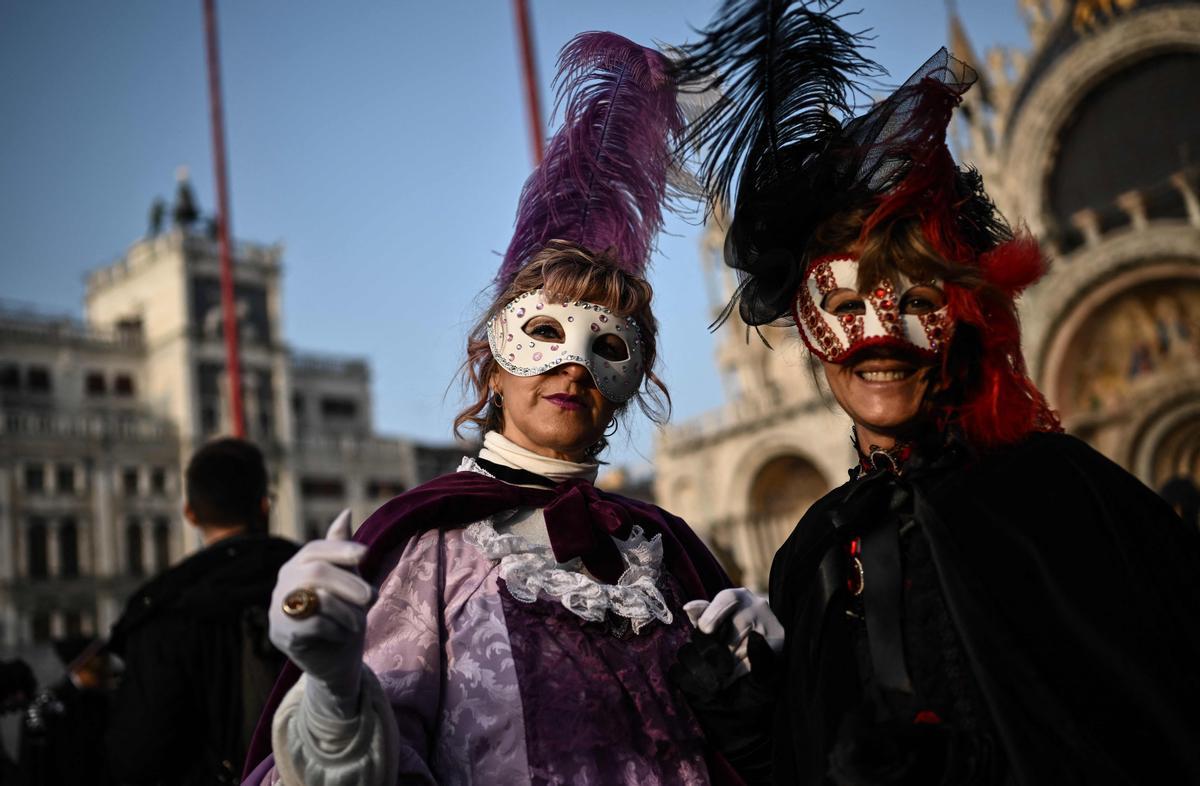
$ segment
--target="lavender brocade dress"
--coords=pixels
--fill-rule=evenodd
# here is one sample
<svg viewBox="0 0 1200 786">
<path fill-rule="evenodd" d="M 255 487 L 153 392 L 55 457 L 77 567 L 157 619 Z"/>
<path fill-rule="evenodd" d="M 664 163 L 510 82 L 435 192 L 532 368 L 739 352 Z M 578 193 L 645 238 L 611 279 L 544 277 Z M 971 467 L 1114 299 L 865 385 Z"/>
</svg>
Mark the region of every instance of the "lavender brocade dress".
<svg viewBox="0 0 1200 786">
<path fill-rule="evenodd" d="M 691 633 L 680 583 L 662 568 L 661 537 L 646 538 L 638 527 L 627 541 L 617 543 L 627 568 L 618 585 L 602 585 L 579 571 L 576 564 L 557 565 L 549 548 L 497 529 L 490 518 L 463 528 L 428 530 L 408 540 L 384 559 L 378 600 L 369 612 L 364 661 L 378 677 L 400 732 L 400 783 L 473 784 L 710 784 L 703 735 L 684 699 L 669 683 L 666 673 Z M 276 771 L 261 765 L 247 783 L 277 784 Z"/>
</svg>

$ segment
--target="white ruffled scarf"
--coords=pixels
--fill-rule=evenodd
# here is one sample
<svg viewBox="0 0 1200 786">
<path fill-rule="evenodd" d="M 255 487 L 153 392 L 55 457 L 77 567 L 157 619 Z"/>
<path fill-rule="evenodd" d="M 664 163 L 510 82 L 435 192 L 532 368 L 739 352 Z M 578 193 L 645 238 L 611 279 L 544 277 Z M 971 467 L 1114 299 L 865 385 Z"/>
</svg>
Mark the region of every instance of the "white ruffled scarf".
<svg viewBox="0 0 1200 786">
<path fill-rule="evenodd" d="M 580 478 L 594 483 L 599 467 L 598 462 L 592 461 L 578 463 L 542 456 L 518 445 L 496 431 L 489 431 L 484 436 L 483 445 L 479 453 L 480 458 L 511 468 L 529 471 L 559 483 L 567 480 Z"/>
<path fill-rule="evenodd" d="M 586 572 L 580 558 L 561 564 L 555 559 L 541 509 L 523 509 L 474 523 L 465 530 L 464 537 L 490 559 L 498 561 L 500 575 L 512 596 L 521 602 L 532 603 L 540 596 L 555 599 L 577 616 L 590 622 L 604 622 L 611 613 L 628 621 L 635 633 L 656 620 L 669 625 L 674 617 L 657 585 L 663 556 L 661 535 L 647 539 L 641 527 L 635 525 L 628 540 L 613 539 L 627 568 L 615 585 L 603 584 Z M 497 432 L 487 432 L 479 457 L 512 468 L 533 472 L 558 482 L 578 477 L 594 482 L 598 467 L 596 462 L 577 463 L 541 456 L 518 446 Z M 472 459 L 465 458 L 459 470 L 489 474 Z"/>
</svg>

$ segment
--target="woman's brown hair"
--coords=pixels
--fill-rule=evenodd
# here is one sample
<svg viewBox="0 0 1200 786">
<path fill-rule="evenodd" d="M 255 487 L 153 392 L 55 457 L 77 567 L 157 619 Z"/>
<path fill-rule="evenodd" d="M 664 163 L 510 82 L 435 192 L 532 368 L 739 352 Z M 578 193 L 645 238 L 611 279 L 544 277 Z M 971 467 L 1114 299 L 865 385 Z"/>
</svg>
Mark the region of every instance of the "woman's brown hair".
<svg viewBox="0 0 1200 786">
<path fill-rule="evenodd" d="M 835 215 L 816 229 L 806 251 L 805 267 L 816 257 L 843 252 L 852 253 L 858 260 L 858 288 L 864 292 L 886 278 L 895 282 L 896 273 L 900 272 L 913 281 L 939 280 L 974 290 L 984 287 L 985 283 L 979 272 L 971 266 L 947 261 L 926 237 L 919 220 L 915 217 L 895 220 L 876 227 L 866 238 L 862 237 L 862 228 L 872 209 L 863 208 Z"/>
<path fill-rule="evenodd" d="M 493 404 L 490 383 L 499 368 L 492 355 L 487 332 L 488 321 L 514 299 L 525 292 L 541 289 L 555 299 L 586 301 L 607 307 L 617 314 L 635 319 L 639 327 L 646 376 L 642 388 L 634 397 L 643 412 L 655 423 L 663 424 L 669 416 L 670 396 L 663 382 L 655 373 L 657 349 L 657 323 L 651 310 L 652 288 L 645 280 L 626 273 L 604 257 L 562 241 L 554 241 L 519 271 L 509 286 L 494 296 L 485 312 L 467 336 L 467 357 L 461 369 L 463 387 L 469 399 L 473 394 L 474 400 L 458 413 L 454 422 L 454 435 L 461 437 L 460 429 L 467 424 L 483 433 L 503 430 L 503 409 Z M 627 402 L 618 407 L 618 415 L 624 415 Z M 606 443 L 602 439 L 594 452 L 599 452 Z"/>
</svg>

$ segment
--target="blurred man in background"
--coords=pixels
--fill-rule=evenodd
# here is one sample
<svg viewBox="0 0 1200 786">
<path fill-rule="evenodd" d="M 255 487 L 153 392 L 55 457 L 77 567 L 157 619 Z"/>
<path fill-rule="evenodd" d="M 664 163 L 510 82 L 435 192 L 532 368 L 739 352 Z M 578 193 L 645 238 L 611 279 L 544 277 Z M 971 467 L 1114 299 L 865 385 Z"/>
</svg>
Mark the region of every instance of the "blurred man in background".
<svg viewBox="0 0 1200 786">
<path fill-rule="evenodd" d="M 71 637 L 54 642 L 54 649 L 65 670 L 62 679 L 36 693 L 25 709 L 21 733 L 19 765 L 22 786 L 65 786 L 84 782 L 98 786 L 106 786 L 113 781 L 108 777 L 103 741 L 112 685 L 111 659 L 102 640 L 85 637 Z"/>
<path fill-rule="evenodd" d="M 262 453 L 252 444 L 238 439 L 219 439 L 197 450 L 187 467 L 185 517 L 201 534 L 205 548 L 148 582 L 131 598 L 121 619 L 114 626 L 110 649 L 125 661 L 125 674 L 114 698 L 106 744 L 109 762 L 115 778 L 122 783 L 202 784 L 236 783 L 253 727 L 283 659 L 267 640 L 267 607 L 278 568 L 297 550 L 294 543 L 268 535 L 268 477 Z"/>
</svg>

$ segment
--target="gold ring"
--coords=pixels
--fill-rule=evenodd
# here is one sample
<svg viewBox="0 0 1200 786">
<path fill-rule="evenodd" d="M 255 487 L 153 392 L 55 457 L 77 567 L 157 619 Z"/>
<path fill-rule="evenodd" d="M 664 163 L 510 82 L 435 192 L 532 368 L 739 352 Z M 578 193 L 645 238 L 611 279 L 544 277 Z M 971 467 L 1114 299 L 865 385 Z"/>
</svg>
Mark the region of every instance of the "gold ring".
<svg viewBox="0 0 1200 786">
<path fill-rule="evenodd" d="M 319 598 L 314 590 L 307 588 L 299 588 L 287 594 L 283 600 L 282 609 L 285 614 L 295 619 L 305 619 L 318 613 L 320 605 Z"/>
</svg>

